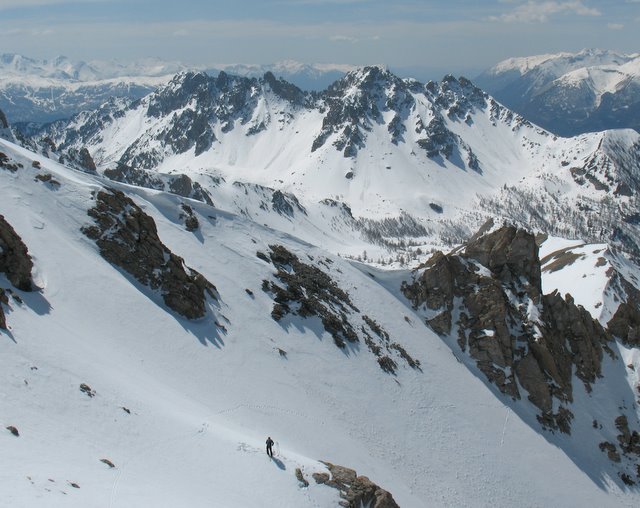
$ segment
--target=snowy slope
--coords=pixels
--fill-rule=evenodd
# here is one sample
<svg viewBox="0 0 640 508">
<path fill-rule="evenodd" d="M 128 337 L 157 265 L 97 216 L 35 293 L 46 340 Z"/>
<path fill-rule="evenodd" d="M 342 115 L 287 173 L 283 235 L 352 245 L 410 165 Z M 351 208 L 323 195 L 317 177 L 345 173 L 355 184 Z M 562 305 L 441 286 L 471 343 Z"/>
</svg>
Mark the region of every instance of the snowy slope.
<svg viewBox="0 0 640 508">
<path fill-rule="evenodd" d="M 0 433 L 4 459 L 0 471 L 3 499 L 9 506 L 337 506 L 337 491 L 314 483 L 309 473 L 325 469 L 318 459 L 352 467 L 391 492 L 400 506 L 636 506 L 639 500 L 636 490 L 623 490 L 602 466 L 600 452 L 588 458 L 566 452 L 570 437 L 540 434 L 532 414 L 516 413 L 509 399 L 500 398 L 451 354 L 451 350 L 425 326 L 399 293 L 399 284 L 408 274 L 359 269 L 321 249 L 241 217 L 190 200 L 201 225 L 196 233 L 187 232 L 178 217 L 183 197 L 119 184 L 41 160 L 40 172 L 30 164 L 34 154 L 0 140 L 0 150 L 24 166 L 16 172 L 0 169 L 0 212 L 24 240 L 35 263 L 34 281 L 41 290 L 31 293 L 16 291 L 23 303 L 13 298 L 6 307 L 9 330 L 0 331 L 2 426 L 15 425 L 21 436 Z M 106 185 L 123 190 L 155 220 L 162 242 L 216 285 L 221 299 L 205 318 L 191 322 L 168 310 L 155 294 L 100 257 L 95 246 L 79 229 L 91 221 L 86 211 L 93 206 L 91 192 Z M 271 318 L 272 300 L 260 289 L 263 279 L 273 278 L 273 267 L 255 256 L 275 244 L 284 245 L 303 260 L 331 273 L 361 311 L 374 318 L 422 364 L 419 371 L 400 363 L 396 376 L 384 373 L 362 343 L 339 350 L 317 320 L 291 317 L 279 324 Z M 275 438 L 278 461 L 269 462 L 262 449 L 267 434 Z M 51 173 L 60 186 L 33 180 L 37 172 Z M 300 466 L 311 485 L 301 489 L 293 472 Z M 92 398 L 79 390 L 83 382 L 96 392 Z M 0 287 L 11 287 L 3 275 Z M 99 460 L 109 459 L 114 469 Z"/>
</svg>

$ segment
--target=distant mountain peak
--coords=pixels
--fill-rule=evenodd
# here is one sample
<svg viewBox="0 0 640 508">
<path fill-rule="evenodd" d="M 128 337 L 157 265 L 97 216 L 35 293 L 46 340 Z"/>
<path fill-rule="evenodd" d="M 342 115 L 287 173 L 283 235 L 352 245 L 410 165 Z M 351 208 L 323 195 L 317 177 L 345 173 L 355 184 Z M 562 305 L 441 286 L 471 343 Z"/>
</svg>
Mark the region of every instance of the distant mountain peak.
<svg viewBox="0 0 640 508">
<path fill-rule="evenodd" d="M 576 53 L 563 53 L 507 59 L 477 77 L 478 84 L 506 105 L 532 121 L 557 134 L 565 136 L 614 128 L 629 128 L 640 129 L 640 54 L 624 54 L 609 50 L 595 49 L 586 49 Z"/>
</svg>

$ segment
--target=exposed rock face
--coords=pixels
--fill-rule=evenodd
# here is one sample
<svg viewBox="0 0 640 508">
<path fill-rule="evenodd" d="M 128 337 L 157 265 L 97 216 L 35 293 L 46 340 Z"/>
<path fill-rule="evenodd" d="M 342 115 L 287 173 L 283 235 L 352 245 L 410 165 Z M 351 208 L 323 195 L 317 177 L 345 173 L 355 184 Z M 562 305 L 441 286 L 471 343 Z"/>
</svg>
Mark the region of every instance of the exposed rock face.
<svg viewBox="0 0 640 508">
<path fill-rule="evenodd" d="M 32 281 L 32 273 L 33 263 L 29 254 L 26 246 L 10 224 L 5 220 L 4 216 L 0 215 L 0 272 L 4 273 L 11 284 L 18 289 L 25 291 L 31 291 L 34 289 Z M 0 287 L 0 329 L 7 329 L 6 317 L 2 306 L 9 304 L 9 295 L 13 292 L 10 290 L 6 290 Z M 15 294 L 14 299 L 19 298 Z"/>
<path fill-rule="evenodd" d="M 623 301 L 619 306 L 616 312 L 612 318 L 607 324 L 609 331 L 614 335 L 618 337 L 628 346 L 640 347 L 640 313 L 637 307 Z"/>
<path fill-rule="evenodd" d="M 32 275 L 31 275 L 33 264 L 27 248 L 20 237 L 9 223 L 5 220 L 4 216 L 0 215 L 0 272 L 4 272 L 11 284 L 18 289 L 25 291 L 33 291 Z"/>
<path fill-rule="evenodd" d="M 92 173 L 96 173 L 96 166 L 94 161 L 87 148 L 83 146 L 79 151 L 75 148 L 70 148 L 62 155 L 58 159 L 60 163 L 68 165 L 85 172 Z M 48 142 L 45 145 L 50 146 Z M 48 140 L 53 144 L 52 140 Z M 45 144 L 44 140 L 42 144 Z"/>
<path fill-rule="evenodd" d="M 607 345 L 611 339 L 608 332 L 568 295 L 564 299 L 556 293 L 542 296 L 540 264 L 534 236 L 514 227 L 504 227 L 489 234 L 473 238 L 461 253 L 448 255 L 438 252 L 418 270 L 412 283 L 403 285 L 403 291 L 416 308 L 422 307 L 428 315 L 427 323 L 439 334 L 448 335 L 453 332 L 460 348 L 474 359 L 479 369 L 504 393 L 518 400 L 521 396 L 519 385 L 527 391 L 529 400 L 540 409 L 539 420 L 544 426 L 569 433 L 572 414 L 564 405 L 573 401 L 572 376 L 573 372 L 589 388 L 601 374 L 601 365 L 604 353 L 613 354 Z"/>
<path fill-rule="evenodd" d="M 192 232 L 196 231 L 199 227 L 199 222 L 193 210 L 190 206 L 184 203 L 181 205 L 183 212 L 179 215 L 184 221 L 185 227 L 187 231 Z"/>
<path fill-rule="evenodd" d="M 119 191 L 111 189 L 97 192 L 96 205 L 88 213 L 95 221 L 95 225 L 83 227 L 83 232 L 90 238 L 96 241 L 102 255 L 106 260 L 123 269 L 141 283 L 153 289 L 159 289 L 167 306 L 188 319 L 195 319 L 205 316 L 207 309 L 207 297 L 216 298 L 214 285 L 199 273 L 185 266 L 183 259 L 171 252 L 159 239 L 154 220 L 146 214 L 129 198 Z"/>
<path fill-rule="evenodd" d="M 327 466 L 331 474 L 331 477 L 325 473 L 317 473 L 313 475 L 317 482 L 333 487 L 340 490 L 340 494 L 343 499 L 339 504 L 346 508 L 359 508 L 366 506 L 373 508 L 399 508 L 392 495 L 387 491 L 380 487 L 365 476 L 358 476 L 356 471 L 352 469 L 326 462 L 322 462 Z"/>
<path fill-rule="evenodd" d="M 621 415 L 615 419 L 615 423 L 616 427 L 620 432 L 618 439 L 619 444 L 624 454 L 634 454 L 640 457 L 640 434 L 637 430 L 630 431 L 628 420 L 625 415 Z"/>
<path fill-rule="evenodd" d="M 96 165 L 87 148 L 83 147 L 79 153 L 80 165 L 85 169 L 90 172 L 96 172 Z"/>
<path fill-rule="evenodd" d="M 314 151 L 323 146 L 332 134 L 340 134 L 333 144 L 336 149 L 343 152 L 344 157 L 356 157 L 359 148 L 364 147 L 367 132 L 371 131 L 371 126 L 376 123 L 384 123 L 382 113 L 391 103 L 399 110 L 409 107 L 413 100 L 409 93 L 409 87 L 401 80 L 392 74 L 378 67 L 367 67 L 358 72 L 350 73 L 330 86 L 322 95 L 326 114 L 324 118 L 321 131 L 314 140 L 310 150 Z M 401 123 L 398 119 L 389 129 L 393 139 L 399 139 L 402 135 Z M 357 93 L 346 93 L 355 89 Z"/>
<path fill-rule="evenodd" d="M 272 91 L 278 96 L 290 102 L 299 106 L 304 106 L 307 101 L 307 96 L 301 89 L 283 79 L 277 79 L 272 72 L 269 71 L 264 74 L 264 82 L 268 84 Z"/>
<path fill-rule="evenodd" d="M 148 149 L 149 140 L 139 140 L 133 143 L 123 155 L 119 162 L 137 168 L 152 169 L 164 158 L 166 152 L 183 153 L 193 149 L 196 157 L 209 149 L 217 139 L 213 129 L 218 124 L 223 134 L 230 131 L 238 125 L 243 126 L 246 135 L 251 136 L 267 128 L 270 123 L 276 119 L 266 115 L 255 114 L 260 99 L 271 93 L 295 107 L 301 107 L 309 101 L 309 97 L 294 86 L 277 79 L 269 72 L 261 79 L 231 76 L 221 71 L 217 77 L 211 77 L 203 73 L 186 72 L 178 75 L 166 86 L 151 96 L 148 102 L 147 115 L 153 119 L 172 114 L 170 125 L 154 136 L 163 146 L 159 149 Z M 286 123 L 291 120 L 284 111 L 278 116 Z"/>
<path fill-rule="evenodd" d="M 433 82 L 424 85 L 412 80 L 400 79 L 386 70 L 373 66 L 354 71 L 336 82 L 320 95 L 324 117 L 321 131 L 314 140 L 311 150 L 315 151 L 324 145 L 333 134 L 337 135 L 332 145 L 346 157 L 356 157 L 359 149 L 365 146 L 368 133 L 374 124 L 385 124 L 385 117 L 391 118 L 386 125 L 392 143 L 396 145 L 405 140 L 404 135 L 407 129 L 404 122 L 412 109 L 416 107 L 416 97 L 421 97 L 432 104 L 433 119 L 426 125 L 418 119 L 414 131 L 422 136 L 417 140 L 418 146 L 425 150 L 427 157 L 449 159 L 457 164 L 461 161 L 472 170 L 480 171 L 478 159 L 462 139 L 446 127 L 443 114 L 451 118 L 466 121 L 469 111 L 486 108 L 488 97 L 464 78 L 457 79 L 447 75 L 439 85 Z"/>
<path fill-rule="evenodd" d="M 284 193 L 279 190 L 274 190 L 272 197 L 272 209 L 279 214 L 293 217 L 295 209 L 306 215 L 306 210 L 299 202 L 295 195 L 288 193 Z"/>
<path fill-rule="evenodd" d="M 0 137 L 8 140 L 12 142 L 16 141 L 14 134 L 10 128 L 7 118 L 2 110 L 0 110 Z"/>
<path fill-rule="evenodd" d="M 502 283 L 509 284 L 517 283 L 517 277 L 525 277 L 527 283 L 539 294 L 541 293 L 541 272 L 537 246 L 533 235 L 515 227 L 506 227 L 494 233 L 482 236 L 469 243 L 465 249 L 465 256 L 476 260 L 482 265 L 488 268 Z"/>
</svg>

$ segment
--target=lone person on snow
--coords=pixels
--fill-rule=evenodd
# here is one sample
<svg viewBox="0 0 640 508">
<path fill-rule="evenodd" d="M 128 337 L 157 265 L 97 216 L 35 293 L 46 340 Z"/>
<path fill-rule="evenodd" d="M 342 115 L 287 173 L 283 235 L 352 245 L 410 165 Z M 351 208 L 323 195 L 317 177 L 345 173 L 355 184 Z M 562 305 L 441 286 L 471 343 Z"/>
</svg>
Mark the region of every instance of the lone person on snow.
<svg viewBox="0 0 640 508">
<path fill-rule="evenodd" d="M 266 450 L 267 454 L 271 457 L 273 457 L 273 454 L 272 447 L 274 443 L 274 442 L 269 436 L 268 439 L 266 441 Z"/>
</svg>

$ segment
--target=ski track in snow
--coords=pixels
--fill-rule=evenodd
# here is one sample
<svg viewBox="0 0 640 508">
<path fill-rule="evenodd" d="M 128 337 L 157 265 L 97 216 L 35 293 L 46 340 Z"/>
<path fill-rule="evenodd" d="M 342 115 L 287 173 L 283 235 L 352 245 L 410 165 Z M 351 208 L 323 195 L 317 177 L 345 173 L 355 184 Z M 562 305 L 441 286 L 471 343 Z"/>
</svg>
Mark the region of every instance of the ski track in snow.
<svg viewBox="0 0 640 508">
<path fill-rule="evenodd" d="M 507 408 L 505 418 L 500 444 L 500 448 L 504 445 L 504 441 L 508 422 L 511 410 L 510 408 Z"/>
<path fill-rule="evenodd" d="M 132 453 L 128 458 L 124 460 L 118 468 L 119 470 L 117 475 L 113 483 L 109 504 L 109 508 L 113 508 L 118 505 L 113 503 L 116 502 L 118 490 L 118 486 L 126 470 L 127 466 L 140 457 L 144 453 L 181 440 L 189 436 L 194 437 L 204 432 L 204 428 L 199 429 L 193 435 L 189 434 L 186 436 L 182 433 L 174 438 L 165 440 L 157 443 L 153 443 L 139 448 Z"/>
<path fill-rule="evenodd" d="M 236 406 L 231 408 L 221 410 L 215 413 L 217 415 L 223 415 L 233 413 L 238 411 L 242 409 L 261 411 L 267 410 L 272 412 L 294 416 L 300 418 L 306 419 L 310 418 L 310 416 L 295 410 L 287 408 L 282 408 L 275 406 L 270 405 L 252 404 L 240 404 Z"/>
</svg>

